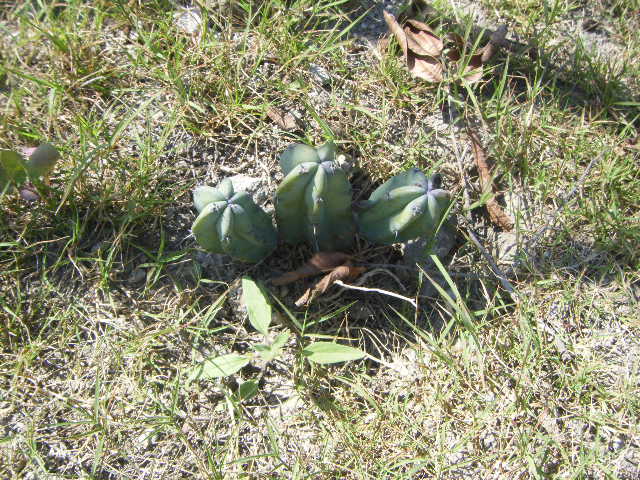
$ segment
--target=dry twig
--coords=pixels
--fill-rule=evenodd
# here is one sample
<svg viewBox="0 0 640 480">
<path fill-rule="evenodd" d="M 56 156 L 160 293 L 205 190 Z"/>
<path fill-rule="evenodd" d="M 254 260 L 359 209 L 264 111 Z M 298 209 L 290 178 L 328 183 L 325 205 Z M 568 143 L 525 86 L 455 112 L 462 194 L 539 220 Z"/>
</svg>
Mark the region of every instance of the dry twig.
<svg viewBox="0 0 640 480">
<path fill-rule="evenodd" d="M 474 157 L 477 166 L 480 179 L 480 185 L 483 193 L 490 192 L 493 190 L 493 184 L 491 170 L 486 160 L 486 156 L 479 139 L 475 133 L 468 129 L 467 132 L 471 140 L 473 149 Z M 490 218 L 493 223 L 507 231 L 513 230 L 513 222 L 500 206 L 493 195 L 486 203 L 486 205 Z"/>
</svg>

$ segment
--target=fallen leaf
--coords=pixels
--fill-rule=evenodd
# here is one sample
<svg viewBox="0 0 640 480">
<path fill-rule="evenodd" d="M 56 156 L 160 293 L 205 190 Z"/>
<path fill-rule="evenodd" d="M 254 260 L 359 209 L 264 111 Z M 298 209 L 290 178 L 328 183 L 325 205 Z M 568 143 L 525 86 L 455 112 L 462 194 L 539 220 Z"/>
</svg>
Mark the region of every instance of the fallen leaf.
<svg viewBox="0 0 640 480">
<path fill-rule="evenodd" d="M 495 53 L 497 50 L 505 44 L 506 35 L 508 30 L 506 25 L 501 25 L 493 32 L 488 43 L 481 49 L 482 56 L 481 59 L 482 63 L 486 63 Z"/>
<path fill-rule="evenodd" d="M 409 19 L 406 26 L 404 27 L 404 31 L 407 41 L 407 45 L 408 49 L 422 56 L 429 56 L 434 57 L 440 55 L 443 49 L 443 43 L 441 39 L 435 35 L 428 25 L 416 20 Z"/>
<path fill-rule="evenodd" d="M 466 65 L 462 74 L 464 81 L 471 84 L 481 80 L 483 73 L 482 49 L 477 53 L 471 56 L 467 65 Z M 457 63 L 462 59 L 465 48 L 465 41 L 459 34 L 453 33 L 449 33 L 446 39 L 454 45 L 447 51 L 447 57 L 455 69 Z"/>
<path fill-rule="evenodd" d="M 428 56 L 420 56 L 409 50 L 406 57 L 408 70 L 415 77 L 420 78 L 426 81 L 435 83 L 443 81 L 443 74 L 442 76 L 443 69 L 442 65 L 438 59 Z"/>
<path fill-rule="evenodd" d="M 350 255 L 340 252 L 320 252 L 315 255 L 301 267 L 293 271 L 288 272 L 272 280 L 272 285 L 280 286 L 288 284 L 307 277 L 316 275 L 320 273 L 330 271 L 337 267 L 346 263 L 351 259 Z"/>
<path fill-rule="evenodd" d="M 266 111 L 267 116 L 277 125 L 284 130 L 289 131 L 298 129 L 298 124 L 294 116 L 289 112 L 285 112 L 280 109 L 273 106 L 269 106 Z"/>
<path fill-rule="evenodd" d="M 486 160 L 486 155 L 476 134 L 468 129 L 468 134 L 471 140 L 475 162 L 478 169 L 480 180 L 480 185 L 483 192 L 489 192 L 493 190 L 492 174 L 489 166 Z M 486 205 L 490 218 L 492 222 L 506 231 L 510 231 L 513 227 L 513 222 L 510 218 L 504 211 L 493 196 L 487 201 Z"/>
<path fill-rule="evenodd" d="M 483 47 L 478 50 L 471 56 L 462 73 L 463 78 L 465 82 L 471 84 L 476 83 L 481 80 L 484 72 L 483 66 L 495 53 L 501 46 L 505 45 L 505 40 L 507 32 L 507 27 L 502 25 L 491 34 L 489 42 Z M 465 50 L 465 41 L 461 36 L 455 33 L 449 33 L 446 39 L 454 45 L 447 51 L 447 57 L 454 65 L 460 61 Z"/>
<path fill-rule="evenodd" d="M 386 11 L 384 11 L 383 15 L 388 27 L 391 32 L 395 36 L 397 41 L 401 48 L 405 57 L 407 53 L 407 39 L 404 31 L 394 16 Z"/>
<path fill-rule="evenodd" d="M 507 31 L 506 25 L 500 25 L 492 34 L 488 43 L 472 56 L 465 70 L 464 80 L 468 83 L 476 83 L 481 80 L 484 72 L 483 70 L 483 66 L 497 51 L 505 42 Z"/>
<path fill-rule="evenodd" d="M 627 140 L 623 145 L 624 148 L 632 150 L 640 150 L 640 135 L 636 135 L 636 136 Z"/>
<path fill-rule="evenodd" d="M 464 47 L 465 43 L 463 37 L 456 33 L 447 33 L 446 39 L 448 42 L 453 44 L 448 50 L 446 54 L 448 59 L 452 62 L 457 62 L 462 56 L 462 52 L 464 51 Z"/>
<path fill-rule="evenodd" d="M 482 53 L 478 53 L 470 57 L 469 62 L 465 68 L 463 76 L 464 81 L 470 84 L 476 83 L 482 79 L 484 71 L 483 66 Z"/>
<path fill-rule="evenodd" d="M 412 38 L 411 46 L 417 48 L 421 51 L 427 51 L 419 45 L 422 45 L 421 41 L 427 41 L 420 37 L 417 39 L 411 28 L 403 29 L 392 14 L 384 11 L 383 15 L 389 29 L 394 35 L 402 50 L 409 72 L 415 77 L 431 82 L 440 82 L 443 80 L 442 71 L 442 65 L 438 59 L 430 55 L 423 55 L 411 49 L 408 44 L 408 36 L 406 31 L 411 32 Z M 437 53 L 439 54 L 442 49 L 441 45 Z M 431 48 L 435 51 L 435 43 Z M 428 26 L 422 24 L 428 29 Z M 429 44 L 432 41 L 428 40 Z M 421 22 L 416 23 L 421 24 Z"/>
<path fill-rule="evenodd" d="M 367 269 L 364 267 L 358 267 L 350 265 L 343 265 L 337 267 L 324 277 L 313 287 L 308 289 L 295 303 L 298 308 L 309 304 L 318 296 L 326 292 L 330 286 L 338 280 L 350 280 L 357 277 L 363 273 Z"/>
</svg>

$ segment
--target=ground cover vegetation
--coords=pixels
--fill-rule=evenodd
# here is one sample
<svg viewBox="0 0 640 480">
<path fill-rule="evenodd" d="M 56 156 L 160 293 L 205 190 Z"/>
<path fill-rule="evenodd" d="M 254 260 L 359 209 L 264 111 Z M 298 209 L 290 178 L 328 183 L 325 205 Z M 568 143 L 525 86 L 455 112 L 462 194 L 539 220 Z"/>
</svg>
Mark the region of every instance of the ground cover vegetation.
<svg viewBox="0 0 640 480">
<path fill-rule="evenodd" d="M 500 479 L 505 478 L 640 479 L 640 315 L 640 150 L 637 138 L 640 109 L 640 3 L 636 0 L 463 1 L 259 0 L 181 2 L 165 0 L 30 1 L 0 3 L 0 436 L 1 478 L 207 478 Z M 434 236 L 416 236 L 408 223 L 378 223 L 389 215 L 424 214 L 408 205 L 428 205 L 444 191 L 452 202 L 442 222 L 427 221 Z M 310 199 L 323 198 L 330 173 L 332 182 L 328 197 L 352 200 L 328 205 L 340 221 L 326 223 L 344 237 L 316 237 L 316 211 L 290 192 L 308 189 Z M 314 179 L 281 154 L 293 143 L 317 146 L 336 145 L 335 167 L 312 149 Z M 226 235 L 208 237 L 213 254 L 200 246 L 198 217 L 209 212 L 208 221 Z M 277 239 L 271 220 L 298 240 Z M 246 235 L 250 224 L 261 231 L 260 242 Z M 419 186 L 393 183 L 414 176 Z"/>
</svg>

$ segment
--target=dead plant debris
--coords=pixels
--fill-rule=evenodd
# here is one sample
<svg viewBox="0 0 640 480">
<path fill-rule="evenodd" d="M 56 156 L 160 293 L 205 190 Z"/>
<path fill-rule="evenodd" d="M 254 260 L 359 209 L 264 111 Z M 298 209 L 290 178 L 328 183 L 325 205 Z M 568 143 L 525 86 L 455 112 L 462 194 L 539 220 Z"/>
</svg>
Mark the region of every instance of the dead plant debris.
<svg viewBox="0 0 640 480">
<path fill-rule="evenodd" d="M 491 59 L 496 52 L 505 42 L 507 27 L 503 24 L 492 34 L 488 43 L 471 55 L 465 53 L 470 50 L 461 36 L 452 32 L 446 36 L 445 41 L 436 35 L 428 25 L 415 19 L 407 19 L 402 26 L 393 15 L 385 11 L 383 15 L 390 32 L 394 35 L 403 53 L 409 72 L 415 77 L 431 83 L 443 82 L 447 71 L 449 77 L 453 77 L 458 73 L 467 84 L 473 84 L 478 82 L 482 79 L 484 72 L 483 65 Z M 445 42 L 449 45 L 444 56 Z"/>
<path fill-rule="evenodd" d="M 367 270 L 365 267 L 354 266 L 350 264 L 346 264 L 337 267 L 319 281 L 315 286 L 308 288 L 305 292 L 295 303 L 298 308 L 309 304 L 318 296 L 323 294 L 337 281 L 348 281 L 356 278 Z"/>
<path fill-rule="evenodd" d="M 279 108 L 273 106 L 267 107 L 266 114 L 277 126 L 286 131 L 293 131 L 298 129 L 299 127 L 298 123 L 294 115 Z"/>
<path fill-rule="evenodd" d="M 350 280 L 355 278 L 362 274 L 367 269 L 364 267 L 359 267 L 352 264 L 352 256 L 348 254 L 340 252 L 320 252 L 313 255 L 304 265 L 297 269 L 284 274 L 271 280 L 272 284 L 278 286 L 290 284 L 302 279 L 322 273 L 327 273 L 317 284 L 312 287 L 308 288 L 305 292 L 294 304 L 298 307 L 308 305 L 318 296 L 326 292 L 330 286 L 339 280 Z"/>
<path fill-rule="evenodd" d="M 481 189 L 483 193 L 493 191 L 493 186 L 492 173 L 486 159 L 486 155 L 483 149 L 480 141 L 477 135 L 468 129 L 468 135 L 472 143 L 473 153 L 479 176 Z M 498 203 L 495 198 L 495 196 L 491 196 L 486 205 L 491 221 L 496 225 L 507 231 L 513 230 L 513 222 Z"/>
</svg>

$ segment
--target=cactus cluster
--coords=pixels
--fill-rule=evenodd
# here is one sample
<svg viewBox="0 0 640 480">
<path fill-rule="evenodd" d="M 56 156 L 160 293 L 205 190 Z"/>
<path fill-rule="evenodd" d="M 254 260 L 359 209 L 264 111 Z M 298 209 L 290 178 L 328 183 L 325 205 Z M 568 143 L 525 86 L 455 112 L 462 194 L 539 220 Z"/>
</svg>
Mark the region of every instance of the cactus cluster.
<svg viewBox="0 0 640 480">
<path fill-rule="evenodd" d="M 306 241 L 317 251 L 338 251 L 350 248 L 354 241 L 356 226 L 361 236 L 374 243 L 391 244 L 421 237 L 428 237 L 436 232 L 449 207 L 450 197 L 448 192 L 440 188 L 440 178 L 437 174 L 428 179 L 419 169 L 412 169 L 395 176 L 375 190 L 367 201 L 361 203 L 359 212 L 355 218 L 351 206 L 352 199 L 351 186 L 345 172 L 336 161 L 336 146 L 332 141 L 318 148 L 297 144 L 290 145 L 280 156 L 280 165 L 285 177 L 275 193 L 275 212 L 279 235 L 286 243 L 295 244 Z M 229 179 L 222 181 L 218 188 L 198 187 L 194 192 L 194 202 L 199 214 L 193 225 L 192 230 L 198 243 L 211 252 L 226 253 L 240 260 L 254 262 L 261 260 L 275 248 L 278 236 L 267 213 L 257 206 L 245 192 L 235 193 Z"/>
<path fill-rule="evenodd" d="M 440 188 L 441 180 L 439 174 L 428 178 L 418 169 L 414 168 L 393 177 L 375 190 L 367 201 L 363 202 L 361 211 L 358 217 L 359 232 L 370 241 L 376 243 L 389 244 L 408 241 L 415 238 L 428 236 L 437 230 L 440 223 L 449 206 L 450 196 L 448 192 Z"/>
<path fill-rule="evenodd" d="M 316 149 L 302 144 L 295 144 L 288 147 L 280 157 L 280 164 L 285 177 L 276 192 L 276 218 L 281 237 L 292 245 L 306 240 L 319 251 L 331 251 L 349 248 L 353 244 L 355 229 L 351 208 L 351 186 L 343 169 L 335 162 L 336 148 L 332 141 Z"/>
<path fill-rule="evenodd" d="M 51 144 L 43 143 L 39 147 L 35 148 L 26 161 L 18 152 L 10 150 L 0 150 L 0 193 L 4 192 L 13 185 L 19 186 L 27 180 L 36 181 L 42 177 L 47 178 L 60 156 L 58 151 Z"/>
<path fill-rule="evenodd" d="M 277 234 L 268 215 L 254 203 L 246 192 L 235 192 L 230 180 L 226 179 L 216 188 L 204 186 L 197 187 L 194 192 L 194 204 L 199 214 L 192 227 L 192 231 L 198 243 L 204 248 L 214 253 L 225 253 L 240 260 L 248 262 L 258 262 L 266 256 L 277 246 Z"/>
</svg>

